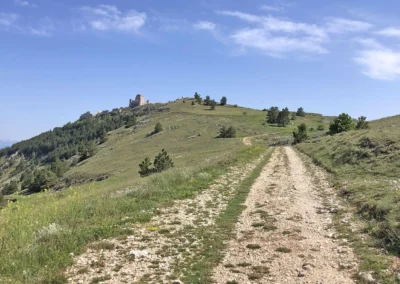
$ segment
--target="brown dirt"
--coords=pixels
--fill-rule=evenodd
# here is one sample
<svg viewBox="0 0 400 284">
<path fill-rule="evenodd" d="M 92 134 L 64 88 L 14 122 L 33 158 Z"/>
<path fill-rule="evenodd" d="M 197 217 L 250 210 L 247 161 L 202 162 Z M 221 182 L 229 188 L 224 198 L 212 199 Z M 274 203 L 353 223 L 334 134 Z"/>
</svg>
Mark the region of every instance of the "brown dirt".
<svg viewBox="0 0 400 284">
<path fill-rule="evenodd" d="M 346 244 L 346 240 L 336 240 L 331 218 L 338 206 L 333 191 L 328 185 L 322 172 L 311 165 L 309 173 L 304 163 L 295 150 L 289 147 L 284 147 L 275 152 L 270 161 L 254 184 L 245 203 L 246 207 L 242 214 L 236 227 L 236 238 L 230 241 L 223 262 L 214 270 L 213 277 L 216 283 L 226 284 L 228 280 L 242 283 L 354 283 L 351 277 L 357 269 L 357 263 L 352 251 Z"/>
<path fill-rule="evenodd" d="M 252 146 L 252 142 L 251 137 L 244 137 L 243 139 L 243 143 L 247 146 Z"/>
</svg>

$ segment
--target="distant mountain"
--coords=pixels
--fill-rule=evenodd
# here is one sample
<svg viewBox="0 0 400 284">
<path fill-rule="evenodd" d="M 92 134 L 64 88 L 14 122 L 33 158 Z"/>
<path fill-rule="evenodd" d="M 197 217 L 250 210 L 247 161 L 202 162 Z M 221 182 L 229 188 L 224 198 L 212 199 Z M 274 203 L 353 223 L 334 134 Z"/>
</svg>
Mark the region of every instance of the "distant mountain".
<svg viewBox="0 0 400 284">
<path fill-rule="evenodd" d="M 0 140 L 0 149 L 13 145 L 15 142 L 16 144 L 16 141 L 6 140 Z"/>
</svg>

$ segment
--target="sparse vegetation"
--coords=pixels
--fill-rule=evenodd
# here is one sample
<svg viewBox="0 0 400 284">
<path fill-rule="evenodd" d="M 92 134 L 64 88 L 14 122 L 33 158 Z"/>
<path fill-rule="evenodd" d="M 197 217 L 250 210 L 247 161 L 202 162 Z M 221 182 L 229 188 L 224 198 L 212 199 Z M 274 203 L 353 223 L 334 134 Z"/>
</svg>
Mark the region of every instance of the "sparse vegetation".
<svg viewBox="0 0 400 284">
<path fill-rule="evenodd" d="M 308 139 L 307 128 L 306 124 L 302 123 L 301 125 L 298 125 L 298 130 L 293 132 L 294 142 L 294 144 L 301 143 L 307 140 Z"/>
<path fill-rule="evenodd" d="M 236 129 L 231 126 L 227 128 L 224 126 L 223 125 L 220 129 L 218 138 L 235 138 L 236 136 Z"/>
</svg>

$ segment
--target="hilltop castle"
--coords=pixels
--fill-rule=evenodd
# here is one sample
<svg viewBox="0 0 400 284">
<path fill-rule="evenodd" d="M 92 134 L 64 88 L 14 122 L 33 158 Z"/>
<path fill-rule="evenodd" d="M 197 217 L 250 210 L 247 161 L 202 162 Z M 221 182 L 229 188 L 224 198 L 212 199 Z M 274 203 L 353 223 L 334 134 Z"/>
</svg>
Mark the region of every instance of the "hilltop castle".
<svg viewBox="0 0 400 284">
<path fill-rule="evenodd" d="M 149 102 L 148 100 L 146 103 L 144 95 L 138 94 L 134 100 L 132 99 L 129 100 L 129 107 L 133 107 L 140 106 L 150 103 Z"/>
</svg>

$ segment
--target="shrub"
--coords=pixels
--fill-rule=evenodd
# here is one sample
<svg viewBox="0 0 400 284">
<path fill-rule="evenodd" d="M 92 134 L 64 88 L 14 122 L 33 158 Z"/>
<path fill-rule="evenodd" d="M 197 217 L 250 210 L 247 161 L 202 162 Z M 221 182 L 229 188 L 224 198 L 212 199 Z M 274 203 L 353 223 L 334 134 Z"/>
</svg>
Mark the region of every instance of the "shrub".
<svg viewBox="0 0 400 284">
<path fill-rule="evenodd" d="M 196 102 L 200 104 L 202 104 L 203 101 L 200 95 L 199 93 L 198 95 L 197 91 L 194 96 Z M 192 105 L 194 105 L 193 102 Z"/>
<path fill-rule="evenodd" d="M 38 192 L 42 191 L 46 189 L 50 189 L 56 185 L 57 179 L 56 175 L 50 170 L 46 169 L 43 169 L 35 171 L 34 175 L 34 179 L 32 183 L 29 188 L 29 191 L 34 192 Z"/>
<path fill-rule="evenodd" d="M 4 187 L 2 191 L 2 194 L 6 195 L 10 195 L 18 191 L 18 185 L 16 181 L 12 181 Z"/>
<path fill-rule="evenodd" d="M 227 103 L 227 99 L 224 95 L 221 99 L 220 104 L 222 106 L 226 105 Z"/>
<path fill-rule="evenodd" d="M 348 114 L 344 113 L 342 113 L 336 118 L 334 120 L 331 124 L 329 130 L 330 130 L 330 134 L 333 135 L 339 133 L 348 131 L 354 129 L 355 125 L 354 127 L 353 119 Z"/>
<path fill-rule="evenodd" d="M 236 104 L 234 104 L 234 107 L 238 107 L 238 105 Z"/>
<path fill-rule="evenodd" d="M 141 177 L 145 177 L 150 175 L 154 173 L 159 173 L 175 166 L 172 160 L 169 156 L 165 149 L 161 149 L 163 150 L 155 157 L 153 165 L 155 166 L 152 169 L 152 163 L 150 162 L 150 158 L 146 157 L 144 161 L 143 160 L 141 164 L 139 164 L 139 169 L 140 167 L 139 173 Z"/>
<path fill-rule="evenodd" d="M 211 110 L 215 110 L 215 108 L 217 104 L 218 103 L 214 100 L 212 100 L 209 102 L 210 108 Z"/>
<path fill-rule="evenodd" d="M 317 128 L 317 130 L 321 131 L 325 130 L 325 126 L 323 125 L 319 125 Z"/>
<path fill-rule="evenodd" d="M 134 115 L 130 116 L 129 116 L 125 124 L 125 127 L 128 128 L 135 126 L 137 123 L 136 116 Z"/>
<path fill-rule="evenodd" d="M 208 106 L 209 105 L 210 105 L 211 100 L 210 96 L 206 96 L 206 98 L 204 100 L 204 105 Z"/>
<path fill-rule="evenodd" d="M 366 120 L 366 117 L 364 116 L 360 116 L 362 117 L 359 117 L 357 122 L 356 129 L 360 130 L 363 129 L 367 129 L 369 128 L 369 124 Z"/>
<path fill-rule="evenodd" d="M 96 147 L 94 141 L 90 141 L 80 145 L 78 148 L 78 152 L 80 157 L 80 161 L 86 160 L 87 159 L 95 155 L 96 151 Z"/>
<path fill-rule="evenodd" d="M 154 133 L 158 133 L 162 131 L 163 131 L 163 127 L 161 123 L 160 122 L 156 122 L 158 123 L 156 124 L 154 129 Z"/>
<path fill-rule="evenodd" d="M 296 113 L 296 117 L 297 116 L 305 117 L 306 113 L 305 113 L 303 108 L 301 107 L 299 108 L 298 109 Z"/>
<path fill-rule="evenodd" d="M 150 161 L 150 160 L 147 156 L 144 161 L 140 164 L 139 165 L 140 168 L 139 173 L 141 177 L 145 177 L 150 175 L 154 172 L 152 168 L 150 168 L 152 164 Z"/>
<path fill-rule="evenodd" d="M 245 112 L 244 110 L 243 115 L 246 116 L 247 114 L 246 110 Z"/>
<path fill-rule="evenodd" d="M 174 166 L 174 164 L 172 160 L 164 149 L 162 149 L 162 151 L 155 157 L 154 164 L 154 168 L 155 172 L 161 172 L 166 170 Z"/>
<path fill-rule="evenodd" d="M 290 119 L 291 120 L 296 120 L 296 115 L 292 115 Z"/>
<path fill-rule="evenodd" d="M 57 158 L 55 162 L 51 165 L 51 169 L 57 176 L 58 177 L 62 177 L 68 170 L 68 166 L 65 160 L 62 161 Z"/>
<path fill-rule="evenodd" d="M 236 136 L 236 129 L 231 126 L 228 128 L 227 128 L 224 126 L 220 128 L 220 133 L 218 137 L 219 138 L 235 138 Z"/>
<path fill-rule="evenodd" d="M 192 101 L 191 105 L 195 105 L 196 104 L 195 101 Z"/>
<path fill-rule="evenodd" d="M 307 126 L 303 123 L 300 125 L 298 125 L 298 130 L 293 132 L 294 142 L 294 144 L 300 143 L 308 139 L 307 128 Z"/>
</svg>

